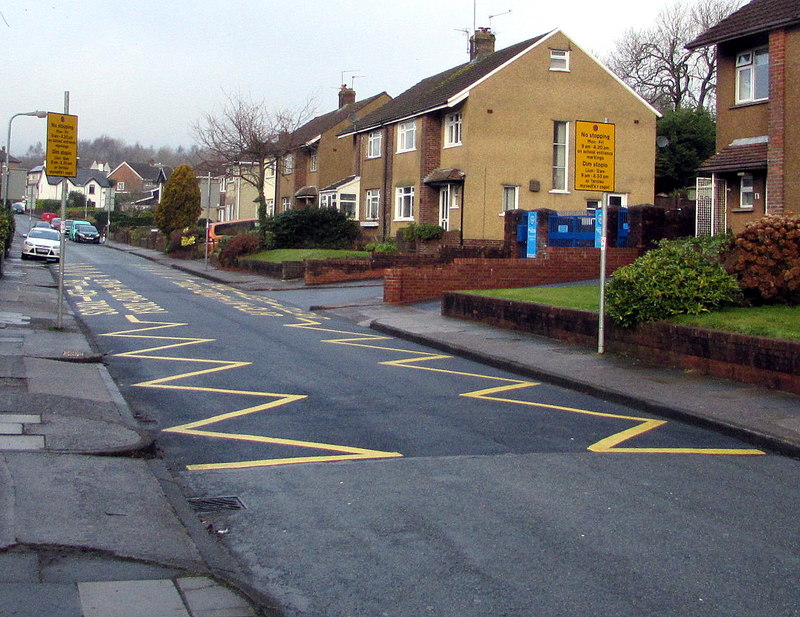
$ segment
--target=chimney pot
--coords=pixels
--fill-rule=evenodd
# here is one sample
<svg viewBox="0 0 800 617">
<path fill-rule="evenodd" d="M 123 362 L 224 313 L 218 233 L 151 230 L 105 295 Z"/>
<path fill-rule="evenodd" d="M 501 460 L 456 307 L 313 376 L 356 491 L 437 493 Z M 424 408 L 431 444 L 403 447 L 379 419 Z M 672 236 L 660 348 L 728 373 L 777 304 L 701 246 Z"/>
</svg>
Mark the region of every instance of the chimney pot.
<svg viewBox="0 0 800 617">
<path fill-rule="evenodd" d="M 346 84 L 342 84 L 339 93 L 339 107 L 340 109 L 349 104 L 354 103 L 356 99 L 356 94 L 354 89 L 346 87 Z"/>
<path fill-rule="evenodd" d="M 495 52 L 495 37 L 490 28 L 482 27 L 476 30 L 474 34 L 470 39 L 470 61 L 478 61 Z"/>
</svg>

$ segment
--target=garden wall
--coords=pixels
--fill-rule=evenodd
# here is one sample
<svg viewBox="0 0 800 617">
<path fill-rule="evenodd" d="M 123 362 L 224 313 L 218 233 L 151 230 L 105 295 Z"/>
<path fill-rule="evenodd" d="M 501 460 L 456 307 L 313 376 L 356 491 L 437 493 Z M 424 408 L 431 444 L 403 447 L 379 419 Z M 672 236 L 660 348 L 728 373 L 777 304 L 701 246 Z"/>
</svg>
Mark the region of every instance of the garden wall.
<svg viewBox="0 0 800 617">
<path fill-rule="evenodd" d="M 410 302 L 440 297 L 443 292 L 464 289 L 481 289 L 523 287 L 586 280 L 599 278 L 600 260 L 600 250 L 588 248 L 547 248 L 539 257 L 531 259 L 455 259 L 452 264 L 412 268 L 394 268 L 386 271 L 384 279 L 384 301 L 390 303 Z M 636 249 L 614 249 L 607 249 L 607 275 L 622 266 L 632 263 L 641 253 Z"/>
<path fill-rule="evenodd" d="M 608 319 L 605 324 L 604 344 L 607 350 L 625 354 L 661 366 L 695 370 L 707 374 L 794 393 L 800 395 L 800 343 L 780 340 L 698 329 L 662 322 L 642 324 L 631 330 L 616 327 Z M 441 311 L 446 316 L 476 321 L 509 329 L 522 331 L 589 347 L 597 347 L 598 313 L 516 301 L 490 298 L 469 294 L 449 292 L 444 294 Z"/>
</svg>

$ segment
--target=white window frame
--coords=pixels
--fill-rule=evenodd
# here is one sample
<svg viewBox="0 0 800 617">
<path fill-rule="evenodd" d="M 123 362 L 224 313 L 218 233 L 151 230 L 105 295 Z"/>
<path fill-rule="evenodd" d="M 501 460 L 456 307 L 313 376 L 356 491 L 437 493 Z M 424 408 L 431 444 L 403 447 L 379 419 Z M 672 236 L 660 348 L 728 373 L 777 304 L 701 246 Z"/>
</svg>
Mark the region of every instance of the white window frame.
<svg viewBox="0 0 800 617">
<path fill-rule="evenodd" d="M 283 165 L 283 173 L 286 175 L 292 174 L 294 170 L 294 157 L 292 153 L 289 153 L 284 156 Z"/>
<path fill-rule="evenodd" d="M 341 212 L 345 213 L 350 219 L 358 220 L 358 195 L 355 193 L 340 193 L 338 196 L 338 204 L 337 209 Z"/>
<path fill-rule="evenodd" d="M 402 153 L 416 150 L 416 120 L 410 120 L 410 121 L 399 123 L 397 126 L 397 153 Z"/>
<path fill-rule="evenodd" d="M 570 72 L 570 51 L 561 49 L 550 49 L 550 65 L 549 70 L 551 71 Z"/>
<path fill-rule="evenodd" d="M 380 189 L 369 189 L 366 191 L 365 210 L 365 220 L 370 221 L 376 221 L 379 219 L 380 211 Z"/>
<path fill-rule="evenodd" d="M 504 184 L 502 188 L 502 212 L 518 209 L 519 201 L 519 185 Z"/>
<path fill-rule="evenodd" d="M 753 49 L 738 53 L 736 57 L 736 69 L 735 102 L 739 104 L 766 101 L 769 97 L 769 52 L 767 47 Z M 762 71 L 766 71 L 766 91 L 757 96 L 757 88 L 760 82 L 759 77 L 764 78 Z M 765 57 L 767 62 L 763 63 L 756 62 L 759 57 Z"/>
<path fill-rule="evenodd" d="M 287 211 L 291 210 L 291 197 L 286 196 L 281 198 L 281 202 L 282 208 L 283 211 Z"/>
<path fill-rule="evenodd" d="M 553 121 L 553 154 L 552 177 L 552 186 L 551 193 L 568 193 L 569 181 L 569 133 L 570 125 L 569 121 Z M 564 131 L 563 142 L 559 141 L 558 128 L 564 126 Z M 560 152 L 563 152 L 563 157 L 559 158 Z M 563 169 L 563 178 L 560 173 Z"/>
<path fill-rule="evenodd" d="M 415 189 L 414 185 L 408 186 L 400 186 L 396 188 L 395 221 L 414 221 Z"/>
<path fill-rule="evenodd" d="M 615 207 L 627 207 L 627 199 L 628 195 L 625 193 L 616 194 L 618 193 L 610 193 L 607 198 L 607 202 L 608 206 Z"/>
<path fill-rule="evenodd" d="M 275 178 L 275 161 L 274 159 L 267 162 L 265 166 L 265 178 Z"/>
<path fill-rule="evenodd" d="M 320 193 L 320 201 L 319 208 L 330 208 L 337 209 L 337 193 L 334 191 L 329 191 Z"/>
<path fill-rule="evenodd" d="M 123 181 L 121 182 L 117 182 L 116 185 L 116 190 L 120 191 L 124 191 L 125 189 L 125 182 Z"/>
<path fill-rule="evenodd" d="M 275 215 L 275 203 L 274 198 L 267 198 L 265 202 L 266 206 L 266 214 L 269 218 Z"/>
<path fill-rule="evenodd" d="M 445 115 L 444 138 L 444 147 L 453 147 L 462 145 L 462 125 L 463 117 L 462 112 L 458 111 Z"/>
<path fill-rule="evenodd" d="M 755 203 L 754 176 L 750 173 L 744 173 L 740 176 L 739 191 L 739 209 L 746 210 L 753 210 Z"/>
<path fill-rule="evenodd" d="M 381 130 L 371 131 L 367 136 L 367 149 L 366 158 L 371 159 L 380 158 L 382 154 L 382 143 L 383 135 Z"/>
<path fill-rule="evenodd" d="M 313 150 L 309 156 L 309 172 L 318 172 L 318 150 Z"/>
</svg>

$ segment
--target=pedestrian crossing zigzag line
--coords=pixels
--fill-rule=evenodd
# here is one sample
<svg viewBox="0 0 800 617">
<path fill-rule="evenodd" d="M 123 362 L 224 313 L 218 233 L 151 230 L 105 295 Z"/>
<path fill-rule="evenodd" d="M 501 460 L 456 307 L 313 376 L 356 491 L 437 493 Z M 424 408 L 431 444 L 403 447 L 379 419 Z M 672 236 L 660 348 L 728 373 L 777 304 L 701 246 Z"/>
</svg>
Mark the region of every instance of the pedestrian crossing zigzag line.
<svg viewBox="0 0 800 617">
<path fill-rule="evenodd" d="M 410 354 L 414 357 L 378 362 L 382 365 L 407 368 L 505 382 L 503 385 L 463 393 L 459 395 L 468 398 L 541 408 L 615 420 L 622 420 L 636 423 L 635 426 L 614 433 L 587 447 L 590 452 L 601 453 L 740 455 L 764 455 L 763 451 L 757 449 L 699 448 L 668 448 L 620 447 L 623 443 L 666 425 L 669 421 L 628 415 L 610 413 L 504 397 L 498 395 L 539 385 L 538 382 L 446 369 L 439 367 L 424 365 L 422 363 L 453 358 L 449 355 L 403 349 L 381 345 L 374 345 L 369 342 L 391 340 L 393 337 L 333 329 L 322 327 L 321 322 L 305 317 L 299 322 L 286 326 L 349 336 L 323 340 L 323 342 L 368 348 L 379 350 Z"/>
<path fill-rule="evenodd" d="M 186 326 L 184 322 L 166 322 L 144 321 L 133 315 L 127 315 L 128 321 L 140 327 L 103 334 L 102 336 L 164 341 L 175 341 L 170 344 L 162 344 L 148 348 L 115 354 L 119 357 L 213 365 L 209 368 L 180 373 L 133 384 L 135 387 L 269 398 L 267 402 L 179 425 L 163 429 L 162 432 L 203 437 L 303 448 L 336 453 L 319 456 L 306 456 L 188 465 L 188 470 L 207 470 L 240 469 L 317 462 L 329 462 L 349 460 L 384 459 L 402 457 L 401 453 L 380 451 L 357 447 L 275 437 L 208 430 L 204 429 L 226 421 L 275 408 L 305 399 L 307 395 L 278 393 L 185 385 L 173 383 L 191 377 L 249 366 L 251 362 L 154 355 L 154 352 L 211 342 L 217 339 L 208 338 L 174 337 L 149 334 L 154 331 Z"/>
</svg>

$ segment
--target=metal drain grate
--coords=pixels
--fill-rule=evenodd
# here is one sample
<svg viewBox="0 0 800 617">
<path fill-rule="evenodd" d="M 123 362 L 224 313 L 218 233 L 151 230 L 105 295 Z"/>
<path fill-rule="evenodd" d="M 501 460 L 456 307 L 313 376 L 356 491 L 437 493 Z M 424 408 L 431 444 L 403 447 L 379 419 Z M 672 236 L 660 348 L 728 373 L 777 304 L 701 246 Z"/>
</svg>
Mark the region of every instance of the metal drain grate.
<svg viewBox="0 0 800 617">
<path fill-rule="evenodd" d="M 188 502 L 194 511 L 200 513 L 206 513 L 224 511 L 241 510 L 246 508 L 243 502 L 236 496 L 223 496 L 219 497 L 195 498 L 188 498 Z"/>
</svg>

